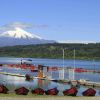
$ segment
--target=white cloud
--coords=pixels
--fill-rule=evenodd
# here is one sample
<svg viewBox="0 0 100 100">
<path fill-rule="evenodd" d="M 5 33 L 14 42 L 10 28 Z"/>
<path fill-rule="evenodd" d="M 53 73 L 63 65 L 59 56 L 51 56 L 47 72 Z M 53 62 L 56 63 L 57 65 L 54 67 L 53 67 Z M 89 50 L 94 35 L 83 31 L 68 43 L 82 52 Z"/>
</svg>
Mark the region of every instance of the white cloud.
<svg viewBox="0 0 100 100">
<path fill-rule="evenodd" d="M 0 28 L 1 31 L 9 30 L 10 29 L 14 29 L 16 27 L 23 28 L 27 29 L 25 28 L 32 28 L 32 25 L 27 23 L 15 22 L 14 23 L 10 23 L 2 26 Z"/>
<path fill-rule="evenodd" d="M 38 28 L 43 28 L 48 27 L 48 25 L 44 25 L 42 24 L 38 25 L 34 25 L 27 23 L 17 22 L 13 22 L 15 23 L 11 23 L 4 25 L 0 27 L 0 31 L 3 31 L 11 29 L 12 30 L 16 28 L 17 27 L 25 29 L 33 28 L 37 27 Z"/>
</svg>

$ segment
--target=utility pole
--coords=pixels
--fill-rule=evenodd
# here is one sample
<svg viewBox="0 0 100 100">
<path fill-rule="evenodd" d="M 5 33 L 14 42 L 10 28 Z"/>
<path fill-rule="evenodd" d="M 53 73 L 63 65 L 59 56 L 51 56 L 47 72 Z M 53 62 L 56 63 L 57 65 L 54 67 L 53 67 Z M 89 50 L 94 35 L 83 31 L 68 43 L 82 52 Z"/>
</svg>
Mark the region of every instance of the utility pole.
<svg viewBox="0 0 100 100">
<path fill-rule="evenodd" d="M 95 61 L 93 58 L 93 68 L 94 66 L 93 70 L 94 70 L 93 72 L 95 73 Z"/>
<path fill-rule="evenodd" d="M 75 59 L 75 54 L 76 56 L 75 52 L 76 53 L 74 48 L 74 65 L 73 76 L 73 80 L 75 80 L 75 62 L 76 64 Z"/>
<path fill-rule="evenodd" d="M 64 62 L 65 57 L 64 59 L 65 53 L 64 55 L 65 51 L 63 48 L 63 74 L 62 78 L 64 79 L 64 71 L 65 73 L 64 68 L 65 60 Z"/>
<path fill-rule="evenodd" d="M 59 70 L 59 79 L 65 80 L 64 79 L 64 62 L 65 64 L 64 59 L 64 55 L 65 57 L 64 53 L 64 49 L 62 49 L 62 68 L 63 69 Z"/>
</svg>

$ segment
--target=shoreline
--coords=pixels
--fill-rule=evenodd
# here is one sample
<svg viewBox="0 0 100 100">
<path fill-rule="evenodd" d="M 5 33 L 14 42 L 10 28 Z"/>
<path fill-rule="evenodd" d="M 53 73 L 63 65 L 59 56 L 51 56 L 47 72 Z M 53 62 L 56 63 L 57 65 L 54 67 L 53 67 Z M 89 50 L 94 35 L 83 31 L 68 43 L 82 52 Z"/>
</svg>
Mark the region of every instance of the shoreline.
<svg viewBox="0 0 100 100">
<path fill-rule="evenodd" d="M 52 98 L 59 99 L 64 99 L 71 98 L 69 99 L 73 98 L 80 99 L 81 98 L 85 98 L 83 99 L 88 98 L 99 98 L 100 99 L 99 97 L 100 97 L 100 96 L 65 96 L 53 95 L 40 95 L 28 93 L 28 95 L 18 95 L 14 93 L 10 93 L 6 94 L 0 93 L 0 98 L 18 98 L 16 99 L 20 98 L 24 98 L 28 99 L 29 97 L 29 99 L 33 98 L 37 98 L 40 99 L 38 98 L 42 99 L 40 98 L 47 99 L 52 99 L 50 98 L 54 99 Z"/>
<path fill-rule="evenodd" d="M 20 59 L 25 58 L 26 60 L 29 59 L 45 59 L 43 60 L 48 59 L 58 60 L 62 60 L 62 58 L 60 57 L 33 57 L 25 56 L 27 57 L 17 56 L 1 56 L 0 54 L 0 58 L 19 58 Z M 76 57 L 76 60 L 89 61 L 93 61 L 93 59 L 92 58 L 88 58 L 88 59 L 84 57 L 85 58 L 81 57 Z M 68 58 L 65 57 L 65 60 L 74 60 L 74 59 L 70 57 Z M 95 59 L 95 61 L 100 62 L 100 59 Z"/>
</svg>

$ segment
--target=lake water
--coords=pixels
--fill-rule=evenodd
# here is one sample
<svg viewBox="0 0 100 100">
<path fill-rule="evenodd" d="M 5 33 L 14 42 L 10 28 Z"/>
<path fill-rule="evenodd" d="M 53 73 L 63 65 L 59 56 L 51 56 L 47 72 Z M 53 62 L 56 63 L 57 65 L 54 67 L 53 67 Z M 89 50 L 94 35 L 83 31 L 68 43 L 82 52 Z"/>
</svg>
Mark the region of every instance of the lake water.
<svg viewBox="0 0 100 100">
<path fill-rule="evenodd" d="M 30 62 L 36 65 L 40 64 L 49 66 L 53 67 L 52 66 L 62 67 L 63 65 L 63 60 L 61 59 L 40 59 L 36 58 L 38 59 L 34 58 L 14 58 L 4 57 L 0 57 L 0 63 L 21 63 L 21 59 L 23 59 L 23 62 L 28 59 L 32 59 L 32 62 Z M 75 67 L 78 68 L 82 68 L 91 69 L 100 70 L 100 61 L 96 61 L 84 60 L 75 60 Z M 74 65 L 74 61 L 72 60 L 64 60 L 64 67 L 73 67 Z"/>
<path fill-rule="evenodd" d="M 30 92 L 33 88 L 34 89 L 38 87 L 40 87 L 46 90 L 52 88 L 56 87 L 58 88 L 60 92 L 59 91 L 59 95 L 63 95 L 62 92 L 63 90 L 68 89 L 71 87 L 70 85 L 66 84 L 61 84 L 45 80 L 41 80 L 35 79 L 30 82 L 26 81 L 25 82 L 25 78 L 13 76 L 1 75 L 0 73 L 0 84 L 4 84 L 5 85 L 12 91 L 13 91 L 17 88 L 23 86 L 24 86 L 30 90 Z M 27 61 L 30 63 L 37 65 L 39 64 L 51 66 L 51 67 L 53 66 L 62 67 L 63 63 L 62 59 L 36 59 L 34 58 L 33 57 L 32 62 Z M 75 67 L 80 68 L 91 69 L 100 70 L 100 62 L 98 61 L 94 61 L 96 62 L 90 61 L 76 60 L 75 63 Z M 93 81 L 100 82 L 100 73 L 75 73 L 75 79 L 87 79 Z M 15 73 L 24 74 L 28 73 L 34 76 L 36 76 L 36 73 L 34 73 L 28 70 L 12 68 L 2 67 L 1 69 L 0 67 L 0 71 L 3 72 Z M 23 59 L 23 58 L 10 58 L 6 57 L 8 58 L 2 57 L 4 58 L 0 58 L 0 63 L 21 63 L 21 59 Z M 64 67 L 72 67 L 74 66 L 73 61 L 74 60 L 65 60 L 64 63 Z M 56 79 L 60 78 L 59 77 L 59 72 L 57 71 L 53 71 L 52 73 L 52 77 Z M 82 92 L 88 88 L 81 87 L 79 88 L 78 89 L 78 94 L 76 95 L 81 96 L 82 96 Z M 68 74 L 69 74 L 67 70 L 65 70 L 65 79 L 68 79 Z M 96 92 L 96 96 L 100 96 L 99 91 L 100 93 L 100 90 L 98 89 L 96 89 L 97 93 Z M 27 60 L 28 59 L 30 58 L 24 58 L 24 60 L 23 61 Z"/>
</svg>

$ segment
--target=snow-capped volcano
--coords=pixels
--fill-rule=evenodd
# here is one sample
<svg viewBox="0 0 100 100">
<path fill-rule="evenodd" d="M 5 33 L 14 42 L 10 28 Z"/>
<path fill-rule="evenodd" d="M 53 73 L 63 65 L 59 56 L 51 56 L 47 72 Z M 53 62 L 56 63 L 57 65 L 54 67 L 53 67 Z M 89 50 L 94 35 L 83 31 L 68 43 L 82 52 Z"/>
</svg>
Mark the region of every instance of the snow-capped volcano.
<svg viewBox="0 0 100 100">
<path fill-rule="evenodd" d="M 19 38 L 20 39 L 21 38 L 26 39 L 31 38 L 42 39 L 42 38 L 34 34 L 32 34 L 23 30 L 23 29 L 17 27 L 17 28 L 14 29 L 16 30 L 12 30 L 4 32 L 1 34 L 0 33 L 0 38 L 1 36 L 4 37 L 8 37 L 15 38 Z"/>
<path fill-rule="evenodd" d="M 4 32 L 0 34 L 0 46 L 7 46 L 22 45 L 37 44 L 52 43 L 56 42 L 52 40 L 47 40 L 43 39 L 40 37 L 34 34 L 27 32 L 24 30 L 18 27 L 13 30 L 9 30 Z"/>
</svg>

